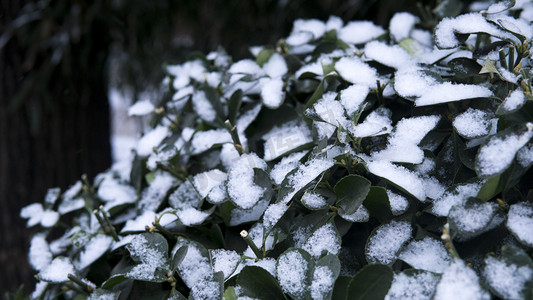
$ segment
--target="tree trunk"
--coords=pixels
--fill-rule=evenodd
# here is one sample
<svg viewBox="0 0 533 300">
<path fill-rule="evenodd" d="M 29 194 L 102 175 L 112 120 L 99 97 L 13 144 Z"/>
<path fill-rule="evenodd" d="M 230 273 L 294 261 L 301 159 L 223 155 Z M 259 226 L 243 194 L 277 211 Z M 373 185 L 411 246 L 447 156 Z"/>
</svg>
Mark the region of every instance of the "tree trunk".
<svg viewBox="0 0 533 300">
<path fill-rule="evenodd" d="M 42 202 L 47 189 L 53 187 L 67 188 L 86 173 L 91 179 L 98 173 L 110 167 L 111 162 L 109 108 L 108 104 L 105 65 L 109 42 L 101 40 L 102 31 L 106 28 L 91 28 L 89 36 L 83 37 L 78 44 L 71 45 L 71 66 L 68 71 L 55 69 L 51 71 L 51 79 L 42 96 L 36 99 L 22 99 L 23 103 L 17 107 L 13 107 L 13 101 L 20 91 L 23 81 L 32 74 L 33 69 L 24 71 L 25 51 L 18 43 L 15 35 L 0 51 L 0 244 L 0 292 L 13 292 L 23 283 L 27 292 L 33 290 L 35 281 L 33 277 L 36 272 L 31 269 L 27 261 L 30 237 L 30 230 L 25 228 L 25 221 L 19 217 L 20 209 L 33 202 Z M 4 32 L 7 27 L 19 14 L 23 1 L 2 0 L 0 10 L 0 32 Z M 88 62 L 91 66 L 91 73 L 85 73 L 82 65 Z"/>
</svg>

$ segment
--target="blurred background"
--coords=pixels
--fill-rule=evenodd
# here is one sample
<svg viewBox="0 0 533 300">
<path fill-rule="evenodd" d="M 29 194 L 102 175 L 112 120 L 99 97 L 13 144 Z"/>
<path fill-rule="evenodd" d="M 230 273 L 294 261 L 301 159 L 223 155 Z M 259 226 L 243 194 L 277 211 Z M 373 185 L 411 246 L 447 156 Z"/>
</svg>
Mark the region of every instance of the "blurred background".
<svg viewBox="0 0 533 300">
<path fill-rule="evenodd" d="M 113 139 L 118 157 L 128 151 L 128 144 L 138 132 L 138 124 L 126 118 L 127 107 L 135 101 L 150 98 L 155 99 L 161 95 L 160 83 L 164 75 L 162 67 L 165 63 L 182 62 L 194 51 L 208 52 L 221 46 L 236 60 L 250 56 L 248 48 L 255 45 L 274 45 L 278 39 L 288 35 L 296 18 L 327 20 L 330 15 L 340 16 L 344 21 L 363 19 L 371 20 L 386 28 L 392 15 L 400 10 L 416 13 L 425 6 L 432 9 L 437 1 L 391 0 L 159 0 L 46 0 L 34 1 L 0 0 L 0 255 L 0 295 L 9 291 L 13 292 L 23 283 L 27 294 L 34 289 L 34 274 L 26 260 L 31 230 L 25 228 L 25 222 L 19 218 L 19 210 L 30 203 L 42 201 L 47 189 L 53 187 L 67 188 L 85 174 L 91 179 L 98 173 L 110 167 L 113 159 L 111 143 Z M 460 10 L 462 0 L 452 1 Z"/>
</svg>

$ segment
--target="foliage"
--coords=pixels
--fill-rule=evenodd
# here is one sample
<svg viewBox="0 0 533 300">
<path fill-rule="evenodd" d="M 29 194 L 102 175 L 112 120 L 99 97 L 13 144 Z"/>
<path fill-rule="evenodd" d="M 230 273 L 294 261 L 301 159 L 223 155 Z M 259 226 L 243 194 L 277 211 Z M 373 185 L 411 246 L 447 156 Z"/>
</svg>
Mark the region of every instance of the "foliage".
<svg viewBox="0 0 533 300">
<path fill-rule="evenodd" d="M 478 3 L 470 9 L 483 11 L 454 16 L 442 2 L 429 19 L 441 19 L 432 33 L 418 25 L 429 20 L 406 13 L 394 14 L 388 30 L 367 21 L 344 22 L 335 16 L 326 21 L 297 20 L 290 35 L 275 46 L 251 48 L 255 58 L 235 62 L 222 50 L 196 57 L 180 65 L 166 65 L 168 96 L 155 104 L 138 102 L 129 111 L 136 115 L 152 115 L 153 128 L 141 137 L 130 161 L 120 162 L 91 182 L 84 178 L 63 193 L 51 189 L 43 204 L 32 204 L 21 211 L 31 227 L 40 224 L 28 254 L 40 282 L 33 297 L 108 299 L 125 298 L 210 299 L 268 298 L 276 299 L 489 299 L 491 295 L 507 299 L 531 298 L 533 279 L 533 262 L 531 258 L 533 214 L 530 167 L 533 162 L 533 102 L 530 45 L 533 34 L 531 23 L 533 3 L 505 1 L 493 5 Z"/>
</svg>

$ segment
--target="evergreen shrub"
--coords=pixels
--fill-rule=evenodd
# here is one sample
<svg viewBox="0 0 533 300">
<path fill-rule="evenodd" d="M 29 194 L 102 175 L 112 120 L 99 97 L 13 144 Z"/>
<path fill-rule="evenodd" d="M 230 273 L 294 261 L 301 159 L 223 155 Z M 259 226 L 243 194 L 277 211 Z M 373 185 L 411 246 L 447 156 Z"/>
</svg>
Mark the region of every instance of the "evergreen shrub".
<svg viewBox="0 0 533 300">
<path fill-rule="evenodd" d="M 531 299 L 533 295 L 533 172 L 533 111 L 531 43 L 533 35 L 533 3 L 529 1 L 475 2 L 468 13 L 459 15 L 451 1 L 443 1 L 432 11 L 424 10 L 420 17 L 403 11 L 394 15 L 387 30 L 368 21 L 344 22 L 336 16 L 326 21 L 297 19 L 290 35 L 272 47 L 252 47 L 253 58 L 234 62 L 221 48 L 205 56 L 196 55 L 183 64 L 166 66 L 167 98 L 134 103 L 129 112 L 132 116 L 148 116 L 152 126 L 139 140 L 130 160 L 119 162 L 93 180 L 84 177 L 67 190 L 50 189 L 43 203 L 33 203 L 20 213 L 35 230 L 28 256 L 39 281 L 32 297 L 42 299 L 491 299 Z"/>
</svg>

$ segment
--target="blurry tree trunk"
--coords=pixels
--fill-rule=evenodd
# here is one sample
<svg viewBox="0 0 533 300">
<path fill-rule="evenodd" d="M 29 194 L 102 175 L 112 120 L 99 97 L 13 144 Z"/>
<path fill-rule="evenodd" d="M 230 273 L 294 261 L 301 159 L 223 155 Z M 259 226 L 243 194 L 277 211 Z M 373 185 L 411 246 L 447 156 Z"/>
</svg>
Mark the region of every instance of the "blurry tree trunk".
<svg viewBox="0 0 533 300">
<path fill-rule="evenodd" d="M 14 99 L 21 89 L 23 80 L 40 64 L 38 60 L 32 69 L 25 67 L 24 51 L 17 43 L 15 36 L 0 50 L 0 271 L 0 292 L 14 291 L 23 283 L 27 292 L 33 290 L 35 281 L 32 276 L 36 273 L 28 266 L 27 257 L 31 231 L 25 228 L 25 221 L 19 218 L 19 213 L 21 208 L 33 202 L 42 202 L 47 189 L 53 187 L 66 188 L 80 178 L 81 174 L 87 174 L 90 178 L 111 166 L 110 142 L 110 128 L 105 65 L 109 48 L 109 41 L 101 38 L 108 35 L 105 28 L 96 23 L 90 29 L 90 34 L 71 46 L 70 69 L 71 74 L 61 74 L 57 67 L 50 73 L 51 78 L 46 89 L 51 94 L 37 99 L 23 99 L 21 105 L 13 106 Z M 25 1 L 2 0 L 0 8 L 0 35 L 18 14 L 20 9 Z M 91 72 L 85 73 L 80 65 L 86 63 L 91 64 Z"/>
</svg>

